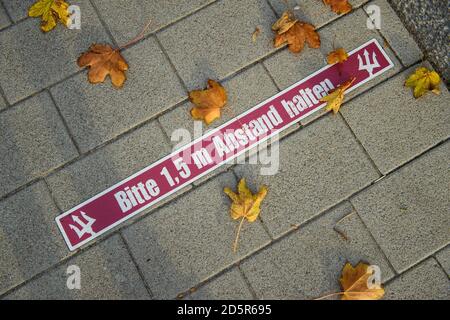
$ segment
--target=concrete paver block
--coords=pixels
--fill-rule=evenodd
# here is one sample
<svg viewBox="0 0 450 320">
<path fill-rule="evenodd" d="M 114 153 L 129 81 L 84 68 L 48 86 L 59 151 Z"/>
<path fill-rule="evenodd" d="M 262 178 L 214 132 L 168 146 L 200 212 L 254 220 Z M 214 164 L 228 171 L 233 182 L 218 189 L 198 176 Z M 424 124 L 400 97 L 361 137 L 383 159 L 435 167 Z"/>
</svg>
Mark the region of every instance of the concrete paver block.
<svg viewBox="0 0 450 320">
<path fill-rule="evenodd" d="M 196 290 L 189 295 L 192 300 L 248 300 L 254 299 L 242 276 L 239 270 L 235 266 L 234 268 L 221 275 L 215 279 Z"/>
<path fill-rule="evenodd" d="M 108 78 L 103 84 L 93 85 L 88 82 L 86 73 L 82 73 L 56 86 L 51 91 L 82 152 L 89 150 L 109 140 L 178 103 L 186 97 L 186 93 L 171 68 L 169 63 L 160 50 L 154 39 L 151 38 L 125 51 L 123 55 L 131 67 L 127 73 L 128 79 L 121 90 L 113 88 Z"/>
<path fill-rule="evenodd" d="M 241 263 L 241 268 L 260 299 L 312 299 L 329 293 L 340 292 L 339 279 L 343 267 L 347 261 L 355 265 L 360 261 L 379 266 L 381 271 L 381 278 L 383 282 L 391 278 L 394 274 L 383 255 L 358 216 L 347 201 L 337 207 L 332 209 L 317 220 L 303 227 Z"/>
<path fill-rule="evenodd" d="M 379 177 L 379 175 L 341 118 L 330 114 L 282 140 L 279 146 L 279 170 L 275 175 L 260 176 L 260 165 L 240 165 L 233 169 L 239 177 L 246 177 L 249 184 L 253 186 L 265 184 L 269 187 L 268 195 L 262 205 L 262 218 L 264 222 L 275 237 L 291 229 L 293 224 L 301 224 L 345 199 L 353 193 L 363 188 Z"/>
<path fill-rule="evenodd" d="M 236 188 L 236 182 L 234 176 L 230 173 L 224 173 L 167 205 L 145 218 L 127 228 L 123 232 L 132 252 L 150 287 L 156 298 L 175 298 L 178 293 L 186 291 L 217 273 L 246 255 L 271 241 L 259 221 L 252 223 L 244 223 L 241 233 L 238 252 L 233 254 L 232 245 L 234 240 L 238 222 L 231 219 L 229 212 L 230 201 L 224 193 L 222 189 L 226 186 Z"/>
<path fill-rule="evenodd" d="M 130 0 L 125 2 L 121 0 L 95 0 L 94 2 L 99 9 L 99 13 L 108 26 L 113 36 L 120 45 L 126 43 L 135 37 L 151 19 L 150 27 L 145 34 L 146 35 L 186 16 L 204 6 L 216 0 L 176 0 L 154 1 Z"/>
<path fill-rule="evenodd" d="M 450 108 L 448 103 L 450 96 L 444 85 L 441 86 L 441 95 L 428 94 L 420 99 L 414 99 L 411 88 L 404 88 L 404 81 L 418 66 L 407 70 L 347 104 L 341 108 L 341 112 L 346 120 L 381 172 L 386 173 L 392 170 L 450 136 Z"/>
<path fill-rule="evenodd" d="M 276 49 L 273 49 L 271 25 L 276 21 L 276 17 L 266 1 L 251 0 L 244 2 L 237 0 L 219 1 L 168 28 L 157 35 L 166 51 L 189 90 L 195 89 L 204 86 L 208 78 L 220 80 L 229 75 L 254 62 Z M 252 43 L 252 34 L 257 26 L 262 31 L 256 42 Z M 189 59 L 185 58 L 188 53 Z"/>
<path fill-rule="evenodd" d="M 423 54 L 412 36 L 403 25 L 401 21 L 395 12 L 386 0 L 375 0 L 364 6 L 364 9 L 369 16 L 373 21 L 372 14 L 373 6 L 378 6 L 380 9 L 380 15 L 381 19 L 380 26 L 380 31 L 383 36 L 388 42 L 390 46 L 396 53 L 399 58 L 405 66 L 409 66 L 422 59 Z"/>
<path fill-rule="evenodd" d="M 450 178 L 450 172 L 448 168 L 448 159 L 450 152 L 450 143 L 445 143 L 410 163 L 354 197 L 351 201 L 391 263 L 398 272 L 403 271 L 450 243 L 450 236 L 448 232 L 450 225 L 449 213 L 450 201 L 448 182 Z"/>
<path fill-rule="evenodd" d="M 389 300 L 446 300 L 450 299 L 450 292 L 449 279 L 434 259 L 431 258 L 423 262 L 417 266 L 396 278 L 386 286 L 384 299 Z"/>
<path fill-rule="evenodd" d="M 0 182 L 0 197 L 72 159 L 78 155 L 77 151 L 65 129 L 61 119 L 51 99 L 47 93 L 41 93 L 5 111 L 0 114 Z"/>
<path fill-rule="evenodd" d="M 0 32 L 0 43 L 8 45 L 2 46 L 2 53 L 0 57 L 0 66 L 2 70 L 0 74 L 0 85 L 5 92 L 7 100 L 12 104 L 57 82 L 80 70 L 76 62 L 79 55 L 89 47 L 92 42 L 101 43 L 110 41 L 89 1 L 83 1 L 80 5 L 83 17 L 81 30 L 71 30 L 59 25 L 56 30 L 44 34 L 40 29 L 40 19 L 27 19 L 11 27 Z M 21 1 L 7 1 L 16 3 Z"/>
<path fill-rule="evenodd" d="M 158 160 L 169 153 L 169 147 L 163 135 L 162 131 L 156 122 L 152 122 L 129 134 L 76 162 L 49 176 L 48 182 L 54 196 L 59 206 L 65 211 L 110 187 L 116 183 Z"/>
<path fill-rule="evenodd" d="M 4 298 L 8 300 L 55 300 L 66 300 L 73 299 L 77 300 L 118 299 L 150 299 L 149 295 L 137 270 L 122 241 L 118 235 L 116 235 L 70 259 L 63 264 L 31 281 Z M 69 278 L 74 276 L 76 271 L 69 267 L 78 267 L 80 278 L 80 289 L 69 289 L 67 283 L 74 284 Z"/>
<path fill-rule="evenodd" d="M 10 197 L 0 202 L 0 294 L 52 266 L 68 254 L 67 249 L 56 225 L 53 220 L 58 214 L 58 210 L 52 200 L 44 182 L 40 182 L 30 186 Z"/>
</svg>

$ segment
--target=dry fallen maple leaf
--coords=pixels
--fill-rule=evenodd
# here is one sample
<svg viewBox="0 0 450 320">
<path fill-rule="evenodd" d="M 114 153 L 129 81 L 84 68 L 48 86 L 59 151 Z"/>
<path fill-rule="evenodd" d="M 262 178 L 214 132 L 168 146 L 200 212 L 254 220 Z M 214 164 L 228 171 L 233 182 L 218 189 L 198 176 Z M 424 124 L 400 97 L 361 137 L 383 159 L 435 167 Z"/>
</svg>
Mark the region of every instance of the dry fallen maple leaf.
<svg viewBox="0 0 450 320">
<path fill-rule="evenodd" d="M 348 3 L 348 0 L 323 0 L 323 2 L 331 7 L 332 11 L 338 14 L 344 14 L 349 12 L 353 9 L 352 8 L 351 4 Z"/>
<path fill-rule="evenodd" d="M 355 268 L 349 263 L 347 262 L 343 269 L 339 280 L 343 291 L 326 295 L 316 299 L 319 300 L 330 297 L 340 295 L 342 300 L 377 300 L 382 298 L 385 292 L 381 285 L 373 281 L 373 274 L 374 270 L 367 264 L 359 262 Z"/>
<path fill-rule="evenodd" d="M 59 20 L 63 25 L 68 26 L 70 20 L 69 17 L 70 15 L 68 9 L 69 5 L 63 0 L 39 0 L 30 7 L 27 14 L 31 17 L 41 17 L 41 29 L 43 32 L 47 32 L 55 28 Z"/>
<path fill-rule="evenodd" d="M 234 193 L 230 188 L 224 188 L 224 192 L 229 196 L 232 201 L 230 212 L 232 219 L 236 220 L 241 219 L 233 246 L 233 251 L 236 252 L 240 232 L 244 221 L 254 222 L 258 217 L 260 213 L 260 205 L 263 200 L 267 194 L 268 190 L 266 186 L 262 186 L 257 194 L 253 194 L 247 186 L 244 177 L 238 184 L 238 194 Z"/>
<path fill-rule="evenodd" d="M 326 109 L 326 111 L 334 110 L 333 111 L 335 115 L 338 112 L 341 105 L 344 99 L 344 94 L 347 89 L 352 85 L 356 78 L 354 77 L 353 77 L 342 84 L 335 89 L 330 91 L 329 91 L 328 95 L 319 100 L 322 102 L 327 102 Z"/>
<path fill-rule="evenodd" d="M 273 31 L 277 32 L 274 41 L 274 46 L 279 47 L 287 43 L 290 51 L 294 53 L 298 53 L 303 51 L 305 40 L 311 48 L 320 48 L 320 35 L 315 31 L 315 27 L 313 25 L 296 20 L 290 12 L 286 11 L 279 20 L 274 23 L 272 27 Z"/>
<path fill-rule="evenodd" d="M 122 87 L 126 79 L 125 71 L 128 70 L 128 65 L 126 61 L 122 56 L 119 49 L 112 49 L 110 45 L 92 44 L 88 51 L 82 54 L 77 61 L 79 67 L 89 67 L 88 78 L 90 82 L 94 84 L 104 82 L 106 77 L 110 75 L 112 83 L 116 88 Z"/>
<path fill-rule="evenodd" d="M 333 51 L 328 54 L 327 59 L 328 64 L 342 63 L 348 59 L 348 53 L 343 48 L 339 48 Z"/>
<path fill-rule="evenodd" d="M 370 265 L 360 262 L 355 268 L 349 263 L 347 262 L 342 270 L 342 274 L 340 280 L 341 286 L 344 291 L 342 295 L 342 300 L 378 300 L 384 296 L 384 289 L 378 284 L 374 283 L 370 281 L 373 274 L 373 270 L 368 266 Z"/>
<path fill-rule="evenodd" d="M 431 71 L 424 67 L 418 67 L 413 74 L 411 74 L 405 82 L 406 87 L 414 88 L 414 96 L 416 99 L 422 96 L 427 92 L 430 91 L 436 94 L 440 94 L 440 78 L 439 74 L 434 71 Z"/>
<path fill-rule="evenodd" d="M 204 90 L 194 90 L 189 93 L 189 98 L 191 102 L 196 106 L 191 109 L 191 116 L 196 120 L 202 120 L 208 125 L 213 121 L 221 116 L 221 110 L 225 105 L 227 101 L 227 94 L 224 88 L 220 84 L 215 81 L 210 79 L 208 82 L 208 88 Z"/>
</svg>

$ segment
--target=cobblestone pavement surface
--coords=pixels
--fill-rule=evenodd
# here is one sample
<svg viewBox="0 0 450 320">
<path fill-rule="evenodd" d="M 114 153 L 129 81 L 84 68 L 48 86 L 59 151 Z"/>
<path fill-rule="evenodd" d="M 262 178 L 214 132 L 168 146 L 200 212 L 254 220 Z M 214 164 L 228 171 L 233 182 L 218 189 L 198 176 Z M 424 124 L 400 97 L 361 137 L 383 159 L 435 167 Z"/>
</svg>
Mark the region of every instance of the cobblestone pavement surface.
<svg viewBox="0 0 450 320">
<path fill-rule="evenodd" d="M 419 31 L 411 36 L 387 0 L 351 0 L 353 12 L 337 16 L 318 0 L 287 1 L 301 19 L 315 24 L 322 38 L 322 49 L 305 48 L 301 55 L 293 55 L 285 48 L 273 49 L 271 26 L 287 7 L 282 0 L 218 0 L 142 1 L 99 0 L 71 1 L 82 9 L 82 30 L 59 28 L 45 35 L 39 29 L 39 20 L 27 18 L 27 9 L 33 1 L 0 0 L 0 213 L 0 299 L 177 299 L 261 299 L 266 298 L 309 299 L 340 290 L 338 279 L 344 263 L 366 261 L 380 267 L 387 299 L 450 299 L 450 249 L 450 169 L 450 119 L 449 92 L 443 83 L 440 94 L 416 100 L 402 82 L 418 65 L 430 66 L 415 39 L 427 42 L 417 21 L 428 19 L 416 17 L 408 22 Z M 172 151 L 171 134 L 177 128 L 194 129 L 189 115 L 188 90 L 203 87 L 209 77 L 220 81 L 228 89 L 233 105 L 212 128 L 228 120 L 326 65 L 326 55 L 334 46 L 351 50 L 374 38 L 380 42 L 396 67 L 352 92 L 337 115 L 320 112 L 292 127 L 280 140 L 280 172 L 270 176 L 259 175 L 262 165 L 231 164 L 182 190 L 163 203 L 144 212 L 77 251 L 69 252 L 53 218 L 162 157 Z M 85 70 L 78 69 L 75 60 L 92 42 L 122 44 L 134 37 L 151 17 L 152 23 L 144 38 L 122 52 L 129 64 L 128 79 L 122 90 L 113 89 L 109 82 L 93 86 L 87 82 Z M 244 224 L 238 253 L 231 250 L 237 224 L 229 216 L 230 201 L 222 191 L 225 186 L 233 186 L 243 176 L 254 190 L 264 182 L 270 190 L 262 206 L 262 217 L 253 224 Z M 67 267 L 77 265 L 81 271 L 81 290 L 67 290 Z M 381 9 L 382 24 L 380 30 L 366 28 L 371 4 Z M 428 2 L 390 0 L 408 17 L 425 6 L 404 4 Z M 448 54 L 448 49 L 440 46 L 426 54 L 438 68 L 446 68 L 440 53 Z M 434 32 L 429 41 L 439 41 L 443 33 L 438 15 L 425 25 Z M 262 33 L 253 44 L 251 36 L 257 25 Z"/>
</svg>

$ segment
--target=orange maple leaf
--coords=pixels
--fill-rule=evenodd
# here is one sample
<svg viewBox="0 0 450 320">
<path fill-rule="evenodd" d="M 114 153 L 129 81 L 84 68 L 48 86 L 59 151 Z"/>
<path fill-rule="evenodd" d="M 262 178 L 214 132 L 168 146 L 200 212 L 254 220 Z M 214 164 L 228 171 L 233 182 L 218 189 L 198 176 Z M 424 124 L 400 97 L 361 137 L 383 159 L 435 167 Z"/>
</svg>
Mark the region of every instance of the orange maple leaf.
<svg viewBox="0 0 450 320">
<path fill-rule="evenodd" d="M 348 2 L 348 0 L 323 0 L 323 2 L 331 7 L 332 11 L 338 14 L 345 14 L 351 11 L 352 9 L 351 3 L 350 5 Z"/>
<path fill-rule="evenodd" d="M 225 105 L 227 101 L 227 95 L 225 90 L 220 84 L 213 80 L 208 80 L 208 88 L 204 90 L 194 90 L 189 93 L 189 98 L 192 103 L 195 104 L 195 107 L 191 109 L 191 115 L 194 119 L 198 120 L 202 120 L 208 125 L 212 122 L 217 119 L 221 116 L 221 110 Z"/>
</svg>

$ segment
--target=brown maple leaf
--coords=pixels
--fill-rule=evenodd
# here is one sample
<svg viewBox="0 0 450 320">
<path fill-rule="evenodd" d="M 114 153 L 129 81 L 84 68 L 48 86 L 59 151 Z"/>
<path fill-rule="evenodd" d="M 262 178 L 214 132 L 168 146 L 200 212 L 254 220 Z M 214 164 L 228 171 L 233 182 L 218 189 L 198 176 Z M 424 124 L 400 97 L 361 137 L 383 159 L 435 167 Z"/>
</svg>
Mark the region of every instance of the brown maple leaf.
<svg viewBox="0 0 450 320">
<path fill-rule="evenodd" d="M 215 120 L 221 116 L 221 110 L 225 105 L 227 101 L 227 95 L 225 90 L 220 84 L 215 81 L 210 79 L 208 82 L 208 88 L 204 90 L 194 90 L 189 93 L 189 98 L 191 102 L 196 106 L 191 109 L 191 116 L 196 120 L 202 120 L 208 125 Z"/>
<path fill-rule="evenodd" d="M 128 70 L 128 65 L 126 61 L 122 56 L 119 49 L 112 49 L 110 45 L 92 44 L 87 52 L 83 53 L 77 60 L 79 67 L 89 67 L 88 77 L 89 81 L 94 84 L 104 82 L 107 76 L 109 75 L 113 85 L 117 88 L 121 88 L 126 80 L 126 76 L 125 71 Z"/>
<path fill-rule="evenodd" d="M 282 16 L 271 28 L 277 33 L 274 40 L 274 46 L 277 48 L 287 43 L 290 51 L 297 54 L 303 50 L 305 41 L 310 48 L 320 48 L 320 36 L 315 30 L 314 26 L 305 22 L 301 22 L 293 18 L 293 14 L 287 11 Z"/>
<path fill-rule="evenodd" d="M 338 14 L 345 14 L 351 11 L 352 9 L 351 3 L 350 5 L 348 2 L 348 0 L 323 0 L 324 4 L 328 5 L 331 7 L 332 11 Z"/>
</svg>

